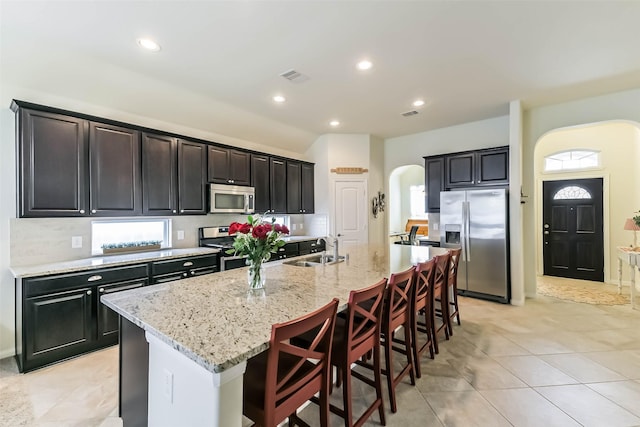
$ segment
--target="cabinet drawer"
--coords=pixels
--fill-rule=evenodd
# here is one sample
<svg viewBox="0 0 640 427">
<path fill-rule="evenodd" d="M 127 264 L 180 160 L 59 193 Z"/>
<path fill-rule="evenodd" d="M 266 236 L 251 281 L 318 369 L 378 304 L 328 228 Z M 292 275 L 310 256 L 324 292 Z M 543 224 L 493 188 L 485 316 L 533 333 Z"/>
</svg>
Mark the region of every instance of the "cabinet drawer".
<svg viewBox="0 0 640 427">
<path fill-rule="evenodd" d="M 148 268 L 146 264 L 107 269 L 93 270 L 89 272 L 67 274 L 34 278 L 24 279 L 23 284 L 25 292 L 25 297 L 31 297 L 61 291 L 96 285 L 118 282 L 137 279 L 146 279 L 148 276 Z"/>
<path fill-rule="evenodd" d="M 162 275 L 185 271 L 198 269 L 206 267 L 217 267 L 217 255 L 213 255 L 209 255 L 176 259 L 164 261 L 157 261 L 152 263 L 151 271 L 153 276 Z"/>
</svg>

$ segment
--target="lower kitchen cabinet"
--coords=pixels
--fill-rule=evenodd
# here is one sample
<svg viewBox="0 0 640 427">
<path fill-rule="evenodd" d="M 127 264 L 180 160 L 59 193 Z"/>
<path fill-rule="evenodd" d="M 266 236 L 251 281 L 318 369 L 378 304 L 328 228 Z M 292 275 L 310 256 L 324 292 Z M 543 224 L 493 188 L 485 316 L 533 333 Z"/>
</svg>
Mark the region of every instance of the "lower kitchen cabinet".
<svg viewBox="0 0 640 427">
<path fill-rule="evenodd" d="M 136 265 L 78 273 L 47 276 L 18 280 L 16 291 L 16 354 L 20 371 L 24 372 L 93 350 L 117 343 L 117 316 L 99 301 L 101 294 L 148 285 L 148 264 Z"/>
<path fill-rule="evenodd" d="M 218 254 L 207 255 L 169 260 L 165 261 L 156 261 L 151 263 L 151 284 L 156 284 L 163 283 L 190 277 L 213 273 L 218 271 Z"/>
</svg>

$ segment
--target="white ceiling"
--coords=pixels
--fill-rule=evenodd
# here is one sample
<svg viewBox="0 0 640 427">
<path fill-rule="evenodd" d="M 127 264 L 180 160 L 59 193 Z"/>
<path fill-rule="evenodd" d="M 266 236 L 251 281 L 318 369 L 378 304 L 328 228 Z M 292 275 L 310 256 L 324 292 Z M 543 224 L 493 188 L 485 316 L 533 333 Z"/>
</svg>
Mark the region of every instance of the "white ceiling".
<svg viewBox="0 0 640 427">
<path fill-rule="evenodd" d="M 1 1 L 0 77 L 5 85 L 31 89 L 189 127 L 303 153 L 318 135 L 326 133 L 367 133 L 387 138 L 508 114 L 508 101 L 520 99 L 528 107 L 640 87 L 640 1 L 612 2 L 476 1 L 52 1 Z M 151 36 L 163 46 L 158 54 L 142 51 L 134 42 L 140 36 Z M 292 68 L 310 77 L 305 83 L 291 83 L 278 75 Z M 402 117 L 417 97 L 427 101 L 415 117 Z M 369 72 L 356 71 L 355 63 L 366 56 L 375 64 Z M 278 92 L 287 97 L 285 105 L 275 105 L 270 98 Z M 327 122 L 336 117 L 343 125 L 332 130 Z"/>
</svg>

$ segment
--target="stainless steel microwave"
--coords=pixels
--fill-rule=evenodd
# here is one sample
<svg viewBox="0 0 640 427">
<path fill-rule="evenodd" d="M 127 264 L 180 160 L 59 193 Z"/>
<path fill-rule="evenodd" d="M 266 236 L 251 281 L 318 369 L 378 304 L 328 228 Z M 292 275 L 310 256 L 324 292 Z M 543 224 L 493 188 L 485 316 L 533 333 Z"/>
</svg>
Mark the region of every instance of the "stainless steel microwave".
<svg viewBox="0 0 640 427">
<path fill-rule="evenodd" d="M 255 209 L 255 191 L 254 187 L 238 186 L 219 184 L 210 184 L 210 213 L 254 213 Z"/>
</svg>

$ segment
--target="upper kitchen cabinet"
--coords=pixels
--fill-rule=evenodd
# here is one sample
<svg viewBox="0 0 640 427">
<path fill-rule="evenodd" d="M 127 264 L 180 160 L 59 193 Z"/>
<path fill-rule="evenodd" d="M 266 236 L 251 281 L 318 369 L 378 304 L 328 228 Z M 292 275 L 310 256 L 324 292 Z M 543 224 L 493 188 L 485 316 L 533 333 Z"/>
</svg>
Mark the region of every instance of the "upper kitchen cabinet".
<svg viewBox="0 0 640 427">
<path fill-rule="evenodd" d="M 207 169 L 206 165 L 207 157 L 207 146 L 204 144 L 183 140 L 178 140 L 178 209 L 180 214 L 207 214 L 206 197 L 206 187 Z"/>
<path fill-rule="evenodd" d="M 56 114 L 20 108 L 14 103 L 11 108 L 16 112 L 18 135 L 17 153 L 18 157 L 19 217 L 27 217 L 85 216 L 88 187 L 88 122 L 82 119 Z"/>
<path fill-rule="evenodd" d="M 271 210 L 270 167 L 270 157 L 265 155 L 251 154 L 251 186 L 255 188 L 255 211 L 258 213 L 269 213 Z"/>
<path fill-rule="evenodd" d="M 90 203 L 91 215 L 106 216 L 126 216 L 140 214 L 142 202 L 140 163 L 140 135 L 138 131 L 123 127 L 91 122 L 89 128 L 90 164 Z"/>
<path fill-rule="evenodd" d="M 425 157 L 425 172 L 426 206 L 426 212 L 432 213 L 436 213 L 440 211 L 440 192 L 445 190 L 444 181 L 445 162 L 443 156 Z"/>
<path fill-rule="evenodd" d="M 142 174 L 143 196 L 143 215 L 171 215 L 177 213 L 177 180 L 178 176 L 177 169 L 177 139 L 169 136 L 144 133 L 142 137 Z"/>
<path fill-rule="evenodd" d="M 314 213 L 314 164 L 301 163 L 301 206 L 304 213 Z"/>
<path fill-rule="evenodd" d="M 251 179 L 251 168 L 250 170 L 251 160 L 250 153 L 241 151 L 214 146 L 208 146 L 208 181 L 215 183 L 249 186 Z"/>
<path fill-rule="evenodd" d="M 508 184 L 509 180 L 508 175 L 509 160 L 508 155 L 508 147 L 500 147 L 490 149 L 480 150 L 472 152 L 458 153 L 445 155 L 446 164 L 445 173 L 446 181 L 445 186 L 450 189 L 464 187 L 498 185 Z"/>
<path fill-rule="evenodd" d="M 509 183 L 509 151 L 508 147 L 498 147 L 500 148 L 478 151 L 476 154 L 477 172 L 476 179 L 476 185 L 500 185 Z"/>
<path fill-rule="evenodd" d="M 291 161 L 287 161 L 287 212 L 292 214 L 305 213 L 313 213 L 314 209 L 314 165 Z"/>
<path fill-rule="evenodd" d="M 143 196 L 143 215 L 206 214 L 206 145 L 179 139 L 163 135 L 143 134 L 142 141 L 142 174 Z"/>
<path fill-rule="evenodd" d="M 287 174 L 286 161 L 274 158 L 270 158 L 270 213 L 287 213 Z"/>
</svg>

